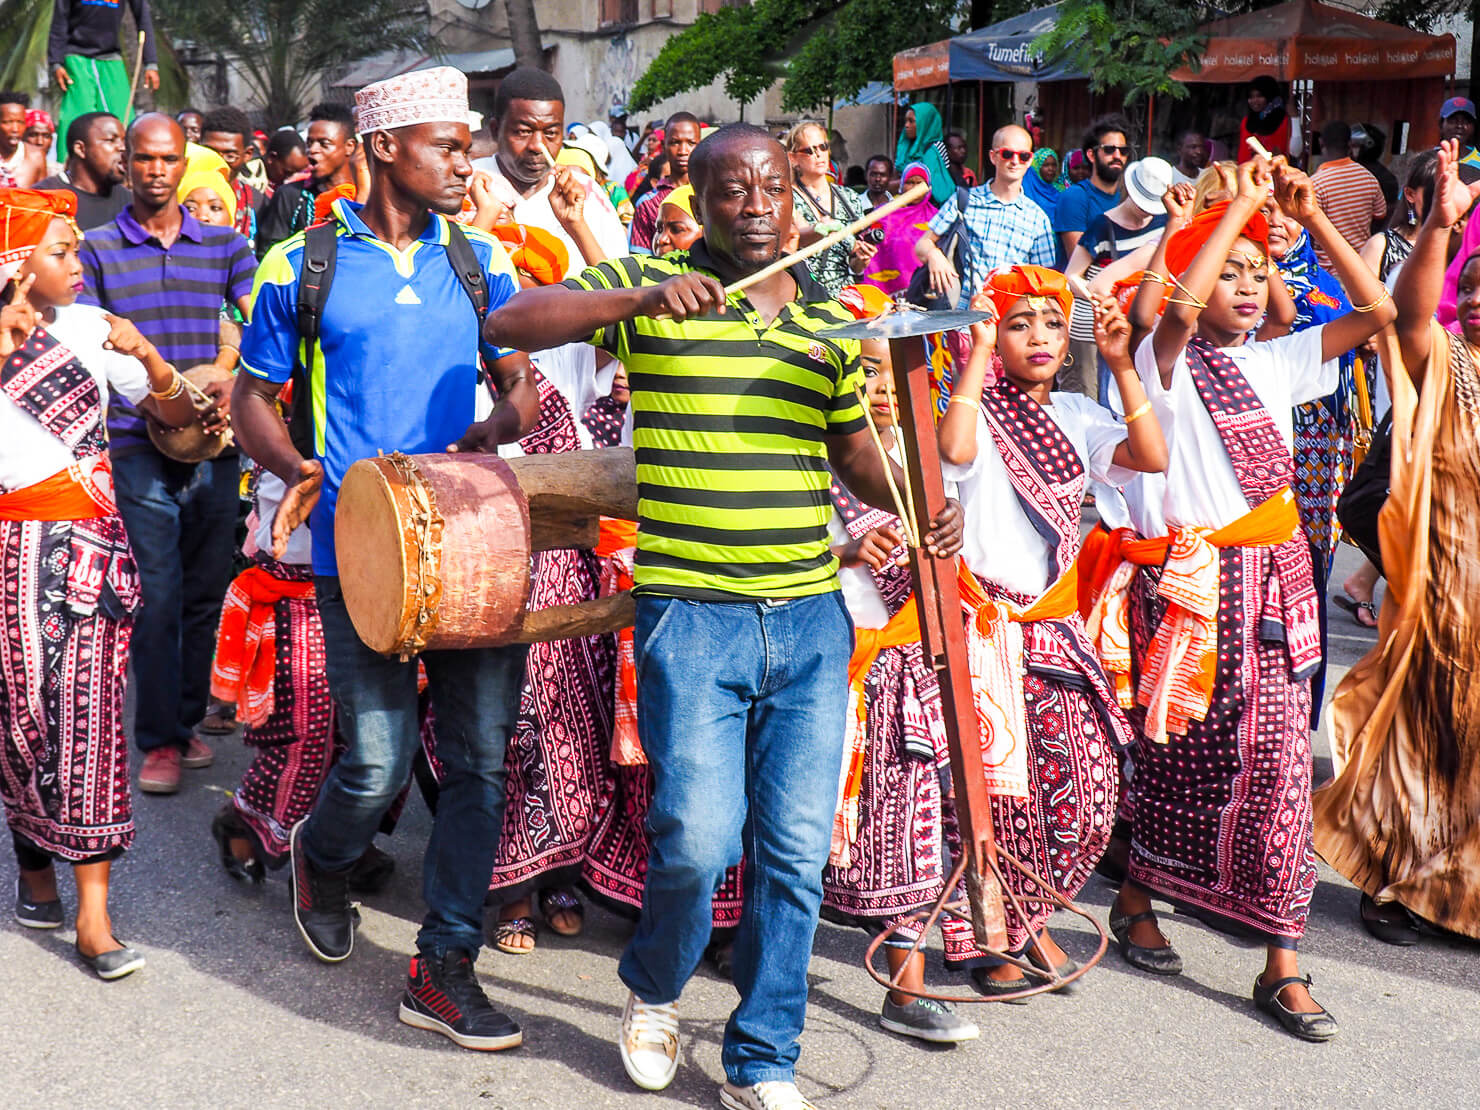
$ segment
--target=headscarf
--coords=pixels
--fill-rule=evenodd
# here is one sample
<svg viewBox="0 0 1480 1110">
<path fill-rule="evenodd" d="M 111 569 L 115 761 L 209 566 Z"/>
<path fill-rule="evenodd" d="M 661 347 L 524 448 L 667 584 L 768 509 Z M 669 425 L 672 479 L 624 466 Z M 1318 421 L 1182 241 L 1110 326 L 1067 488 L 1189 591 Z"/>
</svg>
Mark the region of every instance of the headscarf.
<svg viewBox="0 0 1480 1110">
<path fill-rule="evenodd" d="M 209 170 L 219 173 L 225 181 L 230 181 L 230 168 L 220 154 L 208 147 L 194 143 L 187 143 L 185 152 L 186 158 L 186 175 L 202 170 Z"/>
<path fill-rule="evenodd" d="M 919 264 L 914 253 L 916 245 L 938 210 L 929 194 L 913 204 L 904 206 L 885 216 L 874 225 L 882 229 L 884 237 L 870 261 L 861 281 L 891 296 L 907 289 L 912 275 Z M 933 184 L 931 170 L 917 161 L 905 166 L 901 178 L 901 188 L 912 176 Z"/>
<path fill-rule="evenodd" d="M 858 320 L 871 319 L 886 312 L 893 304 L 892 299 L 875 285 L 859 283 L 846 286 L 840 291 L 837 300 Z"/>
<path fill-rule="evenodd" d="M 1058 303 L 1067 320 L 1072 310 L 1073 297 L 1061 272 L 1039 265 L 1021 264 L 994 270 L 986 278 L 984 289 L 991 299 L 1000 320 L 1017 300 L 1025 296 L 1052 299 Z"/>
<path fill-rule="evenodd" d="M 222 177 L 214 168 L 189 167 L 177 187 L 177 199 L 182 205 L 188 196 L 197 189 L 204 188 L 216 194 L 220 199 L 228 214 L 230 224 L 234 226 L 236 219 L 236 201 L 235 192 L 228 180 Z"/>
<path fill-rule="evenodd" d="M 672 205 L 684 211 L 697 223 L 698 219 L 693 207 L 694 191 L 691 184 L 686 184 L 675 188 L 663 197 L 660 207 L 664 205 Z"/>
<path fill-rule="evenodd" d="M 48 191 L 14 188 L 0 188 L 0 286 L 11 281 L 43 240 L 53 218 L 64 217 L 75 229 L 76 197 L 70 190 Z"/>
<path fill-rule="evenodd" d="M 606 121 L 598 120 L 588 124 L 588 131 L 595 136 L 606 145 L 609 151 L 609 160 L 607 168 L 608 177 L 621 183 L 636 167 L 636 163 L 626 145 L 613 135 Z"/>
<path fill-rule="evenodd" d="M 569 265 L 569 253 L 564 243 L 552 233 L 538 227 L 514 223 L 494 225 L 491 233 L 503 243 L 515 269 L 539 285 L 552 285 L 561 281 Z"/>
<path fill-rule="evenodd" d="M 54 134 L 57 129 L 49 113 L 43 109 L 32 108 L 27 110 L 25 114 L 25 126 L 27 130 L 38 127 Z"/>
<path fill-rule="evenodd" d="M 1185 273 L 1199 251 L 1212 235 L 1228 208 L 1228 202 L 1220 202 L 1211 206 L 1193 218 L 1187 225 L 1172 236 L 1167 246 L 1166 261 L 1169 273 L 1178 277 Z M 1260 244 L 1268 254 L 1268 223 L 1262 212 L 1256 212 L 1249 220 L 1241 232 L 1243 236 Z"/>
<path fill-rule="evenodd" d="M 1060 193 L 1067 185 L 1066 169 L 1053 148 L 1040 147 L 1034 153 L 1031 165 L 1023 180 L 1024 191 L 1045 213 L 1052 223 Z M 1059 174 L 1053 183 L 1044 181 L 1039 169 L 1050 156 L 1059 164 Z"/>
<path fill-rule="evenodd" d="M 1271 260 L 1278 269 L 1296 307 L 1296 316 L 1292 330 L 1298 331 L 1333 320 L 1349 311 L 1350 304 L 1338 279 L 1321 267 L 1307 232 L 1302 227 L 1296 238 L 1291 242 L 1282 258 Z"/>
<path fill-rule="evenodd" d="M 1082 166 L 1086 160 L 1085 152 L 1081 149 L 1072 150 L 1062 167 L 1061 177 L 1064 181 L 1066 187 L 1069 183 L 1069 172 Z"/>
<path fill-rule="evenodd" d="M 1286 119 L 1285 105 L 1278 82 L 1272 76 L 1260 75 L 1249 82 L 1249 90 L 1260 92 L 1266 98 L 1266 107 L 1260 112 L 1247 111 L 1244 121 L 1245 128 L 1250 134 L 1263 136 L 1272 134 L 1277 131 Z"/>
<path fill-rule="evenodd" d="M 320 223 L 329 220 L 332 215 L 332 206 L 335 201 L 342 198 L 347 200 L 354 201 L 357 195 L 356 185 L 349 183 L 340 183 L 320 193 L 315 197 L 314 206 L 314 223 Z"/>
<path fill-rule="evenodd" d="M 593 179 L 597 180 L 597 171 L 592 155 L 587 151 L 577 146 L 567 143 L 562 148 L 556 159 L 557 165 L 566 165 L 580 170 Z"/>
<path fill-rule="evenodd" d="M 932 104 L 921 102 L 910 106 L 909 110 L 915 117 L 916 133 L 914 140 L 908 139 L 902 130 L 896 148 L 895 165 L 906 166 L 913 162 L 923 163 L 928 170 L 932 187 L 931 198 L 938 208 L 955 193 L 955 185 L 951 175 L 944 142 L 944 131 L 939 112 Z"/>
</svg>

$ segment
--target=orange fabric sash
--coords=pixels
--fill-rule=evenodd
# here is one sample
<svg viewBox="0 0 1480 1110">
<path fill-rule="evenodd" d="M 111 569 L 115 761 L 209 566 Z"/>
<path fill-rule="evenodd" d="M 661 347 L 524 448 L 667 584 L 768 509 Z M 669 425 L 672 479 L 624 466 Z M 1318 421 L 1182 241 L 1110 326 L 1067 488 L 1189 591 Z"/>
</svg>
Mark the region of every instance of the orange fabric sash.
<svg viewBox="0 0 1480 1110">
<path fill-rule="evenodd" d="M 273 714 L 275 696 L 275 604 L 281 599 L 309 599 L 315 595 L 312 581 L 291 582 L 278 579 L 261 566 L 253 566 L 242 572 L 231 584 L 224 599 L 210 689 L 213 696 L 237 706 L 237 718 L 246 726 L 261 727 Z"/>
<path fill-rule="evenodd" d="M 112 493 L 111 466 L 106 455 L 99 455 L 76 463 L 35 484 L 0 495 L 0 520 L 14 521 L 37 520 L 50 521 L 90 519 L 115 514 L 117 510 Z"/>
<path fill-rule="evenodd" d="M 614 764 L 621 766 L 645 765 L 647 761 L 638 734 L 636 701 L 637 690 L 633 628 L 629 625 L 617 632 L 617 669 L 613 707 L 613 734 L 609 757 Z M 609 596 L 632 588 L 637 527 L 636 522 L 604 517 L 600 521 L 600 534 L 595 553 L 602 561 L 599 588 L 599 596 Z"/>
<path fill-rule="evenodd" d="M 606 558 L 624 549 L 635 548 L 637 540 L 637 522 L 611 518 L 601 517 L 599 523 L 599 541 L 593 553 L 599 558 Z"/>
<path fill-rule="evenodd" d="M 1105 538 L 1095 566 L 1095 595 L 1086 618 L 1087 631 L 1124 709 L 1139 704 L 1147 709 L 1145 734 L 1157 743 L 1166 743 L 1172 734 L 1185 735 L 1193 722 L 1204 720 L 1210 707 L 1216 664 L 1219 561 L 1216 548 L 1276 546 L 1289 540 L 1301 525 L 1293 493 L 1286 487 L 1245 515 L 1217 530 L 1177 527 L 1168 536 L 1138 540 L 1124 528 Z M 1165 566 L 1157 591 L 1169 604 L 1142 664 L 1141 684 L 1132 697 L 1130 673 L 1129 592 L 1137 566 Z"/>
<path fill-rule="evenodd" d="M 880 653 L 885 649 L 920 642 L 921 636 L 918 609 L 913 593 L 882 629 L 855 629 L 855 648 L 848 665 L 849 703 L 844 759 L 842 763 L 829 862 L 844 868 L 851 862 L 851 846 L 857 835 L 860 817 L 860 797 L 867 744 L 865 682 Z"/>
</svg>

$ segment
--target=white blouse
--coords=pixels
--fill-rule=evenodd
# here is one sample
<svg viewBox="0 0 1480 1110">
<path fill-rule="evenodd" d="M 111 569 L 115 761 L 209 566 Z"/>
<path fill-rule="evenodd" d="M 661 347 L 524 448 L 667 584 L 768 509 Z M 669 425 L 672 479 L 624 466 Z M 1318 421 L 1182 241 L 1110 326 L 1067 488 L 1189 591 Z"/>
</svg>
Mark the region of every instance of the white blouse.
<svg viewBox="0 0 1480 1110">
<path fill-rule="evenodd" d="M 961 556 L 971 572 L 1012 592 L 1036 598 L 1048 588 L 1053 549 L 1037 530 L 1022 507 L 986 421 L 985 413 L 977 412 L 977 454 L 973 463 L 962 465 L 943 464 L 944 477 L 958 483 L 958 495 L 966 514 Z M 1092 479 L 1120 486 L 1137 474 L 1112 462 L 1116 447 L 1127 437 L 1125 426 L 1113 413 L 1081 394 L 1054 392 L 1045 410 L 1070 440 Z"/>
<path fill-rule="evenodd" d="M 1165 523 L 1219 529 L 1250 511 L 1218 432 L 1195 387 L 1184 351 L 1177 356 L 1170 389 L 1163 388 L 1154 350 L 1154 340 L 1147 339 L 1136 352 L 1135 364 L 1167 440 L 1169 461 L 1162 501 Z M 1222 350 L 1240 369 L 1273 420 L 1288 448 L 1293 449 L 1293 406 L 1333 393 L 1339 384 L 1340 360 L 1321 361 L 1322 325 L 1268 341 L 1254 341 Z"/>
<path fill-rule="evenodd" d="M 105 409 L 110 388 L 136 405 L 149 394 L 149 381 L 146 369 L 138 359 L 103 347 L 111 329 L 100 307 L 77 304 L 56 309 L 54 322 L 43 324 L 44 329 L 71 351 L 97 383 Z M 0 486 L 9 491 L 36 484 L 69 467 L 75 459 L 70 449 L 28 412 L 0 392 Z"/>
</svg>

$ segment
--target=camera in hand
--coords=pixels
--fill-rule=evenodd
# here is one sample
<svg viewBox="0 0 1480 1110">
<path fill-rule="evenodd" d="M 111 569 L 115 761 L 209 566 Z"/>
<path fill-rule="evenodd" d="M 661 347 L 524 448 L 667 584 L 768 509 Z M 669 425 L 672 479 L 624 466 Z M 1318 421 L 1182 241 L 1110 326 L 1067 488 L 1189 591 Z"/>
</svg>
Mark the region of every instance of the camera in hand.
<svg viewBox="0 0 1480 1110">
<path fill-rule="evenodd" d="M 860 234 L 860 238 L 867 242 L 877 245 L 882 244 L 885 238 L 885 232 L 883 228 L 876 225 L 865 229 Z"/>
</svg>

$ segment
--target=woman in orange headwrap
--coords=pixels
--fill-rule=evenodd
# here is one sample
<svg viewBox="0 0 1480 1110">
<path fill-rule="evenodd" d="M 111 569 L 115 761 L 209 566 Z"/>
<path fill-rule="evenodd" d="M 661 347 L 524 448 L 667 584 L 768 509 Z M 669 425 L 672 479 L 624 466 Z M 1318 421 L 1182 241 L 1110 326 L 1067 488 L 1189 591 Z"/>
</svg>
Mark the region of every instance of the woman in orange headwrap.
<svg viewBox="0 0 1480 1110">
<path fill-rule="evenodd" d="M 1236 195 L 1167 231 L 1150 268 L 1174 286 L 1160 320 L 1136 353 L 1137 369 L 1167 434 L 1171 458 L 1161 508 L 1169 534 L 1125 544 L 1129 573 L 1118 570 L 1096 604 L 1107 626 L 1129 626 L 1121 678 L 1134 692 L 1140 739 L 1132 757 L 1132 842 L 1128 873 L 1110 917 L 1122 954 L 1135 966 L 1160 974 L 1179 974 L 1182 960 L 1159 930 L 1149 897 L 1154 893 L 1266 946 L 1266 967 L 1253 988 L 1254 1002 L 1299 1038 L 1322 1041 L 1336 1035 L 1335 1020 L 1313 1000 L 1297 970 L 1296 944 L 1304 929 L 1316 875 L 1311 839 L 1310 677 L 1322 658 L 1310 555 L 1292 492 L 1292 407 L 1334 390 L 1340 356 L 1390 322 L 1395 314 L 1387 293 L 1318 208 L 1308 177 L 1284 164 L 1259 160 L 1239 166 Z M 1267 223 L 1261 212 L 1272 183 L 1279 206 L 1325 249 L 1358 310 L 1306 331 L 1266 341 L 1253 340 L 1271 298 Z"/>
<path fill-rule="evenodd" d="M 181 378 L 129 322 L 74 302 L 83 285 L 72 194 L 0 188 L 0 452 L 0 557 L 5 568 L 0 597 L 0 639 L 11 646 L 0 661 L 0 791 L 18 862 L 15 917 L 28 928 L 57 929 L 65 920 L 53 861 L 72 863 L 77 887 L 76 947 L 79 957 L 105 979 L 121 978 L 143 965 L 143 957 L 114 938 L 107 904 L 110 864 L 134 837 L 122 712 L 124 678 L 133 613 L 139 602 L 139 579 L 114 497 L 102 411 L 110 390 L 145 408 L 168 425 L 181 426 L 196 418 Z"/>
<path fill-rule="evenodd" d="M 1096 337 L 1129 409 L 1126 421 L 1080 395 L 1050 391 L 1069 354 L 1070 294 L 1061 273 L 1024 264 L 993 272 L 971 306 L 993 316 L 973 329 L 974 348 L 937 429 L 946 479 L 956 481 L 966 518 L 961 560 L 974 577 L 966 581 L 973 680 L 985 736 L 996 841 L 1068 898 L 1079 892 L 1108 844 L 1118 794 L 1115 750 L 1130 745 L 1132 734 L 1086 634 L 1076 603 L 1082 497 L 1090 477 L 1114 485 L 1165 467 L 1166 449 L 1156 417 L 1149 410 L 1128 353 L 1129 326 L 1115 301 L 1106 298 L 1096 306 Z M 1008 867 L 1006 880 L 1031 912 L 1026 919 L 1008 910 L 1008 946 L 1036 963 L 1068 974 L 1074 964 L 1043 928 L 1053 909 Z M 978 990 L 990 997 L 1025 990 L 1031 984 L 1018 968 L 981 959 L 972 974 Z M 984 385 L 993 352 L 1002 360 L 996 384 Z"/>
</svg>

